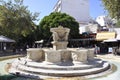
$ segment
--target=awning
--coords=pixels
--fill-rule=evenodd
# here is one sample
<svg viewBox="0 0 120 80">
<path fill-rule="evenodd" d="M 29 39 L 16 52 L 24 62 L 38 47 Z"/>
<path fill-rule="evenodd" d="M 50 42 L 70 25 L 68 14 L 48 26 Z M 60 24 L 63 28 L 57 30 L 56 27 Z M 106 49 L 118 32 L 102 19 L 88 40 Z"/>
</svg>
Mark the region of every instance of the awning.
<svg viewBox="0 0 120 80">
<path fill-rule="evenodd" d="M 3 43 L 14 42 L 16 41 L 14 40 L 9 38 L 2 35 L 0 37 L 0 43 L 1 50 L 2 52 L 4 46 L 5 47 L 4 51 L 5 49 L 6 51 L 6 46 L 3 45 Z"/>
<path fill-rule="evenodd" d="M 0 42 L 15 42 L 15 40 L 9 38 L 2 35 L 0 37 Z"/>
<path fill-rule="evenodd" d="M 103 42 L 117 42 L 117 39 L 106 39 L 108 40 L 103 40 Z"/>
<path fill-rule="evenodd" d="M 110 39 L 114 39 L 116 35 L 116 33 L 114 32 L 99 32 L 101 33 L 97 33 L 96 38 L 97 41 L 107 40 Z"/>
</svg>

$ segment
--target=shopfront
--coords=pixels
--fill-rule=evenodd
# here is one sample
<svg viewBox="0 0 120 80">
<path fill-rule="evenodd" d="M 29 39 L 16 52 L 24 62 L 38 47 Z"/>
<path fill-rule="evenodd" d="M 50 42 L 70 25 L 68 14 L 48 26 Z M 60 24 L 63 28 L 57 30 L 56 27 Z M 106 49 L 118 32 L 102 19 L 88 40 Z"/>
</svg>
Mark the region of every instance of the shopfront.
<svg viewBox="0 0 120 80">
<path fill-rule="evenodd" d="M 116 37 L 116 33 L 114 32 L 99 32 L 98 34 L 97 32 L 96 38 L 97 44 L 98 42 L 97 46 L 100 47 L 100 53 L 108 53 L 109 51 L 109 47 L 112 47 L 110 46 L 114 44 L 109 43 L 111 44 L 104 42 L 104 40 L 113 39 Z M 109 44 L 109 45 L 108 46 L 108 44 Z"/>
</svg>

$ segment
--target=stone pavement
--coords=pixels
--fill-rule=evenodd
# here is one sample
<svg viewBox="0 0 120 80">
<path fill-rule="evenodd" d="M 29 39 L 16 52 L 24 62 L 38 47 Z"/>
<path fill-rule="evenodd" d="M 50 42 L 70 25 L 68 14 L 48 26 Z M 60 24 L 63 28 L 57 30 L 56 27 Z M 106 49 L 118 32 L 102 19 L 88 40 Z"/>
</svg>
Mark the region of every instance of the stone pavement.
<svg viewBox="0 0 120 80">
<path fill-rule="evenodd" d="M 112 64 L 114 64 L 117 68 L 117 70 L 111 74 L 101 77 L 92 79 L 89 80 L 120 80 L 120 56 L 116 55 L 118 56 L 116 56 L 112 54 L 106 54 L 104 55 L 97 55 L 97 58 L 100 58 L 109 62 Z"/>
<path fill-rule="evenodd" d="M 117 67 L 117 71 L 116 71 L 113 73 L 102 77 L 90 79 L 88 80 L 120 80 L 120 56 L 115 56 L 112 54 L 108 54 L 102 55 L 104 54 L 100 55 L 97 55 L 97 58 L 101 58 L 102 59 L 110 62 L 111 63 L 116 65 Z M 0 74 L 2 75 L 7 74 L 4 69 L 4 67 L 6 64 L 11 62 L 15 60 L 16 59 L 7 59 L 9 60 L 0 61 Z M 17 80 L 18 80 L 18 79 L 17 78 Z"/>
<path fill-rule="evenodd" d="M 5 65 L 8 63 L 10 63 L 16 59 L 14 58 L 15 59 L 11 59 L 0 61 L 0 75 L 4 75 L 8 74 L 5 70 Z"/>
<path fill-rule="evenodd" d="M 113 61 L 120 62 L 120 55 L 107 54 L 99 54 L 101 55 L 97 55 L 97 59 L 98 58 L 104 59 L 108 61 Z"/>
</svg>

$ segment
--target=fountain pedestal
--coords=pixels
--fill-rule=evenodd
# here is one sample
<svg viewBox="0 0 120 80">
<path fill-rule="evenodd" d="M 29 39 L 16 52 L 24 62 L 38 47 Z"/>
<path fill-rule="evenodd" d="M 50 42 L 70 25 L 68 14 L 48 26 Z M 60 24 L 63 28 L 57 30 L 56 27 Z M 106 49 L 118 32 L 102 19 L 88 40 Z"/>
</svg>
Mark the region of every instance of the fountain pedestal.
<svg viewBox="0 0 120 80">
<path fill-rule="evenodd" d="M 45 62 L 56 63 L 62 62 L 61 61 L 61 53 L 59 51 L 53 50 L 47 50 L 49 51 L 45 51 Z"/>
<path fill-rule="evenodd" d="M 53 50 L 66 49 L 67 49 L 68 42 L 57 42 L 53 41 L 52 43 L 53 45 Z"/>
<path fill-rule="evenodd" d="M 27 50 L 27 59 L 29 59 L 33 61 L 43 61 L 45 56 L 44 54 L 44 50 L 43 49 L 35 48 L 30 48 L 28 49 Z"/>
<path fill-rule="evenodd" d="M 90 49 L 88 49 L 88 53 L 87 56 L 89 60 L 94 60 L 95 55 L 94 52 L 94 48 Z"/>
<path fill-rule="evenodd" d="M 72 61 L 71 52 L 70 50 L 64 49 L 60 49 L 59 51 L 61 54 L 61 62 L 67 62 Z"/>
<path fill-rule="evenodd" d="M 61 26 L 57 27 L 59 28 L 51 28 L 50 31 L 52 32 L 53 40 L 52 45 L 53 43 L 53 49 L 56 50 L 63 49 L 67 49 L 68 41 L 68 37 L 70 30 L 69 28 L 64 28 Z"/>
<path fill-rule="evenodd" d="M 88 50 L 85 49 L 83 50 L 72 51 L 72 55 L 73 63 L 80 63 L 78 62 L 83 63 L 87 63 L 87 56 Z"/>
</svg>

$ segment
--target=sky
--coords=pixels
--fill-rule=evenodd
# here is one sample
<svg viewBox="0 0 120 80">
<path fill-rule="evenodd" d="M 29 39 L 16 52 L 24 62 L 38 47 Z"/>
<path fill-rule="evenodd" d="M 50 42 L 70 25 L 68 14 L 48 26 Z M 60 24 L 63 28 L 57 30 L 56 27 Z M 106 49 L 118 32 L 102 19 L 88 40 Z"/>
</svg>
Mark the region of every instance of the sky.
<svg viewBox="0 0 120 80">
<path fill-rule="evenodd" d="M 40 14 L 38 18 L 40 20 L 45 16 L 49 15 L 52 11 L 54 6 L 58 0 L 24 0 L 24 5 L 29 7 L 27 8 L 32 12 L 34 13 L 35 12 L 41 13 Z M 89 0 L 90 4 L 89 10 L 90 14 L 90 15 L 94 20 L 97 16 L 104 15 L 106 14 L 104 8 L 102 6 L 101 0 Z M 37 21 L 36 24 L 39 24 L 40 21 Z"/>
</svg>

